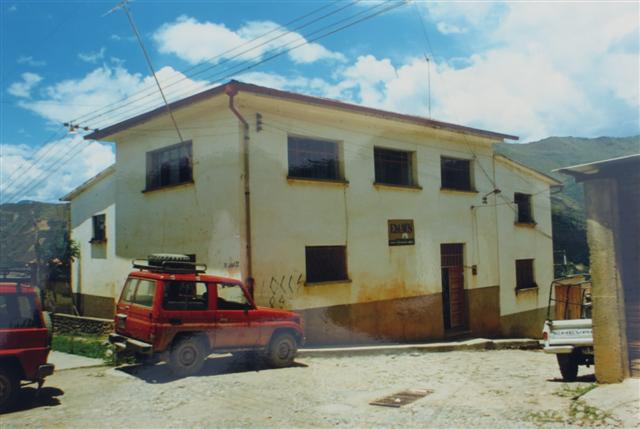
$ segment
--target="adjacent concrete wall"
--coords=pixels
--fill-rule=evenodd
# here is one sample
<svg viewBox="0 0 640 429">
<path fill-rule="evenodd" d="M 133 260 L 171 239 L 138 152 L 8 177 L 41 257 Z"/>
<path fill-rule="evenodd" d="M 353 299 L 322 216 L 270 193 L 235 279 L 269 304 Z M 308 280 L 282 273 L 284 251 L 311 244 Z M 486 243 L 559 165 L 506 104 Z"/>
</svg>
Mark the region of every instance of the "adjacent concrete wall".
<svg viewBox="0 0 640 429">
<path fill-rule="evenodd" d="M 620 262 L 617 254 L 618 208 L 619 202 L 616 182 L 613 178 L 588 181 L 585 186 L 585 199 L 587 210 L 587 235 L 589 244 L 591 265 L 593 310 L 592 314 L 593 326 L 596 379 L 603 383 L 612 383 L 621 381 L 629 376 L 629 370 L 625 324 L 626 326 L 623 290 L 620 271 Z"/>
</svg>

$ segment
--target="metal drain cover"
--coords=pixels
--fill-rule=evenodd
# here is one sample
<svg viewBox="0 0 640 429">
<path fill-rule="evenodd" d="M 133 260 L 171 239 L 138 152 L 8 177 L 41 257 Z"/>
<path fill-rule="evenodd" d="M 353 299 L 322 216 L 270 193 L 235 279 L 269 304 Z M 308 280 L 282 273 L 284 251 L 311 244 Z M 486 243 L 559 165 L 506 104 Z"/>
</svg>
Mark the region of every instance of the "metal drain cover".
<svg viewBox="0 0 640 429">
<path fill-rule="evenodd" d="M 425 389 L 409 389 L 411 390 L 406 390 L 381 398 L 369 403 L 373 405 L 381 406 L 398 408 L 411 403 L 432 393 L 433 393 L 433 390 Z"/>
</svg>

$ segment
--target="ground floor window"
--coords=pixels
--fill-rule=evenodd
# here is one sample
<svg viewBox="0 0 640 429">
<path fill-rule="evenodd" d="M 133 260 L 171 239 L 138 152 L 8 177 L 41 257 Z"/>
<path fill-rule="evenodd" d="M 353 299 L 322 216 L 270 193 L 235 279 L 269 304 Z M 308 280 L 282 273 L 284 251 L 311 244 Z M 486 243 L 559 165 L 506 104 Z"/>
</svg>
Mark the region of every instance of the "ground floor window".
<svg viewBox="0 0 640 429">
<path fill-rule="evenodd" d="M 535 281 L 534 272 L 534 259 L 521 259 L 515 261 L 516 273 L 516 290 L 538 287 Z"/>
<path fill-rule="evenodd" d="M 309 246 L 305 248 L 306 264 L 306 283 L 313 283 L 333 281 L 348 280 L 346 257 L 346 246 Z"/>
</svg>

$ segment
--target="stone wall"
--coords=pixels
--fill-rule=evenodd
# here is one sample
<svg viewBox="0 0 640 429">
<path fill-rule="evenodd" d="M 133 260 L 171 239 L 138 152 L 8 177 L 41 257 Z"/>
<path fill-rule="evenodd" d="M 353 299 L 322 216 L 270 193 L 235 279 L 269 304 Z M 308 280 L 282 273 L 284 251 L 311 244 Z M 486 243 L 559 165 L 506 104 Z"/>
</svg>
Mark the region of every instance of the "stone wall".
<svg viewBox="0 0 640 429">
<path fill-rule="evenodd" d="M 106 335 L 113 331 L 113 320 L 76 316 L 58 313 L 51 315 L 53 325 L 54 333 L 73 334 L 81 334 Z"/>
</svg>

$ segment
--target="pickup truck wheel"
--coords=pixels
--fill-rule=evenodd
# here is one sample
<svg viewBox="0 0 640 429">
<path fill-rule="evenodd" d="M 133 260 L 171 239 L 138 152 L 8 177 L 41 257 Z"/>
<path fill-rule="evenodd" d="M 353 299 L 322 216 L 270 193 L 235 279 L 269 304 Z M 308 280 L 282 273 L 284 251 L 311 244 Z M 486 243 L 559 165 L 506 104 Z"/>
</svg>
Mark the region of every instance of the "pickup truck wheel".
<svg viewBox="0 0 640 429">
<path fill-rule="evenodd" d="M 12 374 L 10 370 L 6 368 L 0 368 L 0 413 L 10 408 L 14 403 L 18 393 L 19 387 L 19 379 L 16 378 L 14 374 Z"/>
<path fill-rule="evenodd" d="M 286 333 L 276 335 L 271 341 L 268 350 L 267 358 L 271 366 L 278 368 L 289 366 L 293 363 L 297 350 L 297 344 L 293 335 Z"/>
<path fill-rule="evenodd" d="M 202 343 L 192 336 L 178 341 L 172 348 L 170 356 L 169 365 L 172 371 L 176 376 L 183 377 L 189 376 L 198 373 L 202 368 L 206 356 L 204 350 Z"/>
<path fill-rule="evenodd" d="M 576 356 L 572 353 L 567 354 L 556 354 L 560 370 L 562 376 L 565 381 L 575 381 L 577 377 L 578 371 L 578 362 Z"/>
</svg>

